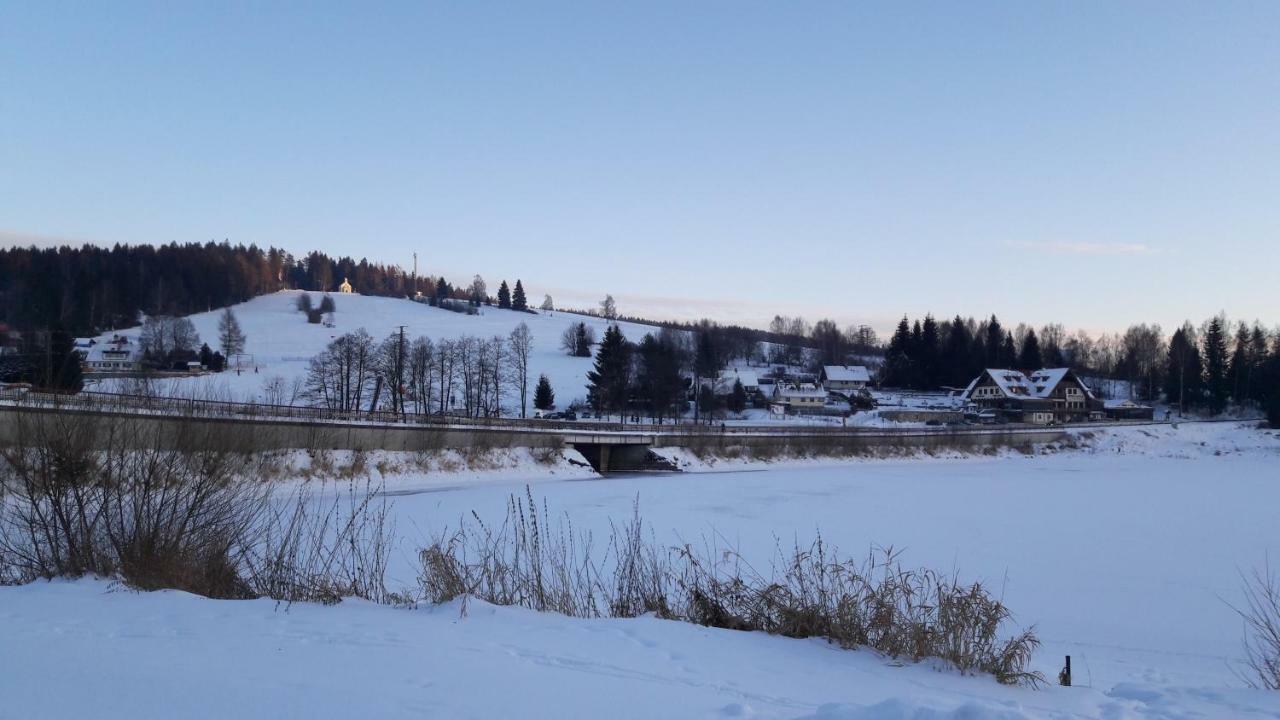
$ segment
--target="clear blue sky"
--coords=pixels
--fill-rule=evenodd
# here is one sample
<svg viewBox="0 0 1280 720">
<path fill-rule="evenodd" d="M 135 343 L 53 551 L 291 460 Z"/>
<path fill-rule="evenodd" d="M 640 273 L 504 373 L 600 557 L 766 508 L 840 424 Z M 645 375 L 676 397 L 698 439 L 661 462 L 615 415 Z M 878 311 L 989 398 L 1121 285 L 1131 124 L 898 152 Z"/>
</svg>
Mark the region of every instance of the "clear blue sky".
<svg viewBox="0 0 1280 720">
<path fill-rule="evenodd" d="M 778 311 L 884 326 L 903 313 L 973 314 L 1102 330 L 1144 320 L 1170 325 L 1225 310 L 1234 317 L 1280 322 L 1280 2 L 1099 2 L 917 3 L 787 2 L 483 3 L 8 3 L 0 7 L 0 242 L 169 242 L 231 239 L 408 264 L 415 249 L 425 272 L 524 279 L 533 295 L 580 303 L 612 291 L 623 311 L 761 321 Z"/>
</svg>

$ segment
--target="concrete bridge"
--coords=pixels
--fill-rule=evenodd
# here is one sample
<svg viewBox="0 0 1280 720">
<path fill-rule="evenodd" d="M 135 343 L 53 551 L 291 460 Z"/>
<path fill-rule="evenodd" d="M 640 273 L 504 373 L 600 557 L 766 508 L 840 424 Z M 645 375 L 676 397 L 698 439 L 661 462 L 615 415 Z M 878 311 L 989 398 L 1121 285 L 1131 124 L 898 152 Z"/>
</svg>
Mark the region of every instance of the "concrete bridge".
<svg viewBox="0 0 1280 720">
<path fill-rule="evenodd" d="M 104 433 L 117 424 L 147 427 L 173 437 L 175 442 L 219 442 L 235 449 L 253 451 L 288 449 L 372 450 L 428 452 L 446 449 L 481 450 L 513 447 L 577 449 L 599 472 L 635 470 L 650 464 L 653 448 L 679 447 L 711 455 L 799 456 L 854 455 L 923 449 L 980 451 L 984 448 L 1022 448 L 1067 439 L 1070 427 L 992 426 L 889 428 L 857 428 L 798 426 L 621 425 L 602 423 L 568 423 L 500 418 L 407 417 L 384 413 L 336 413 L 318 408 L 280 407 L 87 393 L 66 396 L 0 391 L 0 444 L 18 441 L 22 423 L 50 423 L 77 419 Z M 1096 423 L 1081 427 L 1096 428 L 1108 426 Z M 1108 425 L 1154 424 L 1131 422 Z"/>
</svg>

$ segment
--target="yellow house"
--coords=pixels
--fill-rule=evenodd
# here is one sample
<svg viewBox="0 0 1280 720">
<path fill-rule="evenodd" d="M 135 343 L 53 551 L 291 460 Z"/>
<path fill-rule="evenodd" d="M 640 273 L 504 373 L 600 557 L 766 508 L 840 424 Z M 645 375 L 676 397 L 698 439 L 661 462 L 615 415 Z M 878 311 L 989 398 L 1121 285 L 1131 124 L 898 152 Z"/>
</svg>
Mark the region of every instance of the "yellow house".
<svg viewBox="0 0 1280 720">
<path fill-rule="evenodd" d="M 339 287 L 339 293 L 349 294 L 353 293 L 353 287 L 345 276 L 343 281 Z"/>
</svg>

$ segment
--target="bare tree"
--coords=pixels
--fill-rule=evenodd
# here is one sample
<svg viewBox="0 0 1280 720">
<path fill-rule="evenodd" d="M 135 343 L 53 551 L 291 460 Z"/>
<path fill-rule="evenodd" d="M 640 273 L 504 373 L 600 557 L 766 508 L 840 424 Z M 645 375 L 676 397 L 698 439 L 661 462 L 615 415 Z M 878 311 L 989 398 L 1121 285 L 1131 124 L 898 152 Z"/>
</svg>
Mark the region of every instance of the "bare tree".
<svg viewBox="0 0 1280 720">
<path fill-rule="evenodd" d="M 549 294 L 546 294 L 542 303 L 540 309 L 544 311 L 550 311 L 554 310 L 554 306 L 552 298 Z"/>
<path fill-rule="evenodd" d="M 329 344 L 324 351 L 312 359 L 308 372 L 306 387 L 307 394 L 314 404 L 334 410 L 345 412 L 355 412 L 362 409 L 363 399 L 375 377 L 373 341 L 364 328 L 341 336 Z"/>
<path fill-rule="evenodd" d="M 235 315 L 230 307 L 227 307 L 219 318 L 219 344 L 225 357 L 229 359 L 238 354 L 243 353 L 246 342 L 246 338 Z"/>
<path fill-rule="evenodd" d="M 522 322 L 511 332 L 508 341 L 509 350 L 508 354 L 513 370 L 513 382 L 520 399 L 520 418 L 527 417 L 527 405 L 529 374 L 529 361 L 532 348 L 533 336 L 526 323 Z"/>
<path fill-rule="evenodd" d="M 430 413 L 436 375 L 433 371 L 436 347 L 428 337 L 419 337 L 414 341 L 409 353 L 409 399 L 414 403 L 415 411 L 419 414 Z"/>
<path fill-rule="evenodd" d="M 600 304 L 602 316 L 608 319 L 613 320 L 617 318 L 617 310 L 616 303 L 612 295 L 607 294 Z"/>
</svg>

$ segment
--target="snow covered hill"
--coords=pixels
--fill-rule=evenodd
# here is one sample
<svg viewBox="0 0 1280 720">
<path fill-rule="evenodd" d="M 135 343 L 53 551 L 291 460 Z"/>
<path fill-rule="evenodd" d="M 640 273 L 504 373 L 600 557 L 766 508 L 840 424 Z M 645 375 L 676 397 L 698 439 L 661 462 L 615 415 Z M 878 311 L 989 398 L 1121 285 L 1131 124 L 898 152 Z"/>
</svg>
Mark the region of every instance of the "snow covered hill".
<svg viewBox="0 0 1280 720">
<path fill-rule="evenodd" d="M 560 347 L 560 337 L 571 324 L 584 321 L 595 329 L 597 339 L 603 336 L 607 320 L 568 313 L 536 311 L 529 313 L 484 306 L 478 315 L 465 315 L 402 299 L 348 294 L 332 295 L 336 304 L 335 327 L 307 323 L 304 315 L 294 308 L 301 291 L 284 291 L 252 299 L 232 307 L 247 337 L 246 354 L 251 355 L 259 370 L 237 374 L 233 371 L 160 382 L 162 395 L 178 389 L 183 394 L 198 392 L 238 400 L 263 399 L 263 385 L 278 377 L 288 382 L 305 376 L 309 361 L 337 336 L 363 328 L 379 342 L 403 325 L 408 339 L 425 335 L 435 340 L 473 336 L 487 338 L 497 335 L 505 338 L 522 321 L 530 327 L 534 341 L 529 373 L 535 383 L 539 374 L 547 374 L 555 392 L 558 407 L 563 408 L 575 399 L 585 398 L 586 374 L 592 367 L 592 358 L 569 357 Z M 189 316 L 203 341 L 216 348 L 221 309 Z M 657 328 L 629 323 L 619 324 L 627 338 L 635 342 Z M 108 380 L 92 384 L 88 389 L 112 391 L 123 386 L 120 381 Z M 136 328 L 119 333 L 136 338 L 140 331 Z M 317 306 L 323 293 L 309 293 Z M 105 333 L 99 339 L 108 339 L 113 333 Z"/>
</svg>

